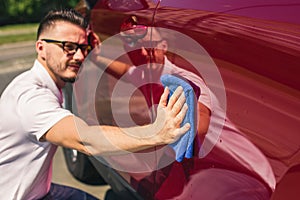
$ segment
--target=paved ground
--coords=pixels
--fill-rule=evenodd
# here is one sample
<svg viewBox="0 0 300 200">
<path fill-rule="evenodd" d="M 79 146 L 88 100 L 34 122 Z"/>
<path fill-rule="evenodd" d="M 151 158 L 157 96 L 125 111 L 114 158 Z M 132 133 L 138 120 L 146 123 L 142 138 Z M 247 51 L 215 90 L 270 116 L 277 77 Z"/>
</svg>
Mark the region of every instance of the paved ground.
<svg viewBox="0 0 300 200">
<path fill-rule="evenodd" d="M 81 183 L 72 177 L 72 176 L 67 169 L 63 155 L 62 149 L 58 147 L 58 150 L 56 154 L 54 159 L 53 172 L 53 182 L 75 187 L 83 190 L 86 191 L 103 200 L 106 192 L 110 187 L 106 185 L 107 186 L 92 186 L 84 184 Z"/>
</svg>

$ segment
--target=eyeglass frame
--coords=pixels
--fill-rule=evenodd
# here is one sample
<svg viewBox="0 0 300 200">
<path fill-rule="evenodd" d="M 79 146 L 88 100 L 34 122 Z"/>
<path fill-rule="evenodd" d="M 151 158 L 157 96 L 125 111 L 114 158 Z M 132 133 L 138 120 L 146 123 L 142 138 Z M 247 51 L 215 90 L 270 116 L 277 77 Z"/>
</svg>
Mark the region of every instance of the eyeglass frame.
<svg viewBox="0 0 300 200">
<path fill-rule="evenodd" d="M 151 41 L 141 41 L 146 35 L 148 33 L 148 29 L 149 27 L 145 25 L 144 25 L 135 24 L 130 27 L 126 27 L 122 30 L 121 28 L 120 35 L 121 37 L 123 42 L 128 48 L 133 49 L 139 48 L 143 47 L 145 50 L 149 52 L 152 51 L 157 48 L 158 44 L 165 40 L 163 39 L 162 39 L 155 41 L 151 40 Z M 144 30 L 142 34 L 136 34 L 136 29 L 139 30 Z M 133 34 L 127 34 L 128 31 L 133 31 Z"/>
<path fill-rule="evenodd" d="M 87 55 L 91 49 L 91 46 L 88 44 L 79 44 L 74 42 L 66 41 L 61 41 L 50 39 L 41 39 L 41 41 L 45 41 L 47 43 L 52 43 L 57 45 L 62 48 L 62 50 L 68 54 L 69 55 L 74 55 L 78 50 L 79 48 L 85 56 L 86 55 Z M 72 44 L 70 45 L 74 45 L 77 47 L 72 50 L 69 50 L 65 48 L 67 43 Z M 62 46 L 58 45 L 61 44 Z M 72 52 L 73 51 L 75 52 Z"/>
</svg>

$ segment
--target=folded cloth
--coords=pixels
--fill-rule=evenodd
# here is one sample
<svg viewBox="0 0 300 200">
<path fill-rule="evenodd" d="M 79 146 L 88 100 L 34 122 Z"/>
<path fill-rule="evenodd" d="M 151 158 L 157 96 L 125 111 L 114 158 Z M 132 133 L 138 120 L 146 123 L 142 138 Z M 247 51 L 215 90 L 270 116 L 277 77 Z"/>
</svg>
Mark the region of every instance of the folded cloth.
<svg viewBox="0 0 300 200">
<path fill-rule="evenodd" d="M 167 74 L 161 76 L 160 80 L 162 83 L 164 87 L 168 87 L 170 91 L 170 96 L 172 95 L 178 86 L 182 86 L 186 98 L 186 102 L 188 106 L 188 110 L 182 124 L 189 123 L 190 123 L 191 126 L 188 132 L 185 134 L 178 140 L 174 143 L 170 144 L 170 145 L 173 149 L 175 152 L 177 161 L 180 162 L 185 158 L 191 158 L 193 155 L 193 143 L 196 132 L 197 121 L 196 118 L 197 118 L 196 111 L 197 110 L 196 97 L 192 86 L 183 78 L 173 75 Z"/>
</svg>

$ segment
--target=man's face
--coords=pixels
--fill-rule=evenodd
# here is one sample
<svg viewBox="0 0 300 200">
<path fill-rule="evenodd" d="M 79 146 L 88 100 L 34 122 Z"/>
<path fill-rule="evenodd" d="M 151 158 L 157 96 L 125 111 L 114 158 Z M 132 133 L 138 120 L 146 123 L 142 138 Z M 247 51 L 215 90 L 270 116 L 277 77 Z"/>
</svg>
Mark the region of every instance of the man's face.
<svg viewBox="0 0 300 200">
<path fill-rule="evenodd" d="M 166 49 L 166 41 L 161 38 L 159 34 L 155 29 L 152 30 L 151 31 L 149 27 L 147 33 L 143 38 L 137 40 L 132 43 L 126 43 L 126 41 L 124 41 L 124 47 L 133 64 L 137 66 L 145 65 L 151 63 L 153 68 L 157 68 L 161 67 L 164 63 L 164 57 Z"/>
<path fill-rule="evenodd" d="M 57 22 L 53 27 L 40 36 L 38 43 L 43 47 L 41 51 L 38 50 L 39 58 L 42 63 L 46 68 L 54 80 L 58 85 L 62 85 L 66 82 L 74 82 L 76 78 L 82 63 L 87 55 L 88 51 L 88 43 L 87 38 L 86 31 L 80 27 L 70 23 L 66 22 Z M 39 48 L 39 46 L 36 47 Z"/>
</svg>

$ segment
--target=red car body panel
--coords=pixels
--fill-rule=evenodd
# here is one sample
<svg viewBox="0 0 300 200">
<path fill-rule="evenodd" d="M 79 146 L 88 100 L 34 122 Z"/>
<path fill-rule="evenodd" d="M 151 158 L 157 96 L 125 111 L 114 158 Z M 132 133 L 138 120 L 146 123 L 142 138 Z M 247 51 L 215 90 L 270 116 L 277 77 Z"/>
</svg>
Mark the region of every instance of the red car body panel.
<svg viewBox="0 0 300 200">
<path fill-rule="evenodd" d="M 267 157 L 273 169 L 277 182 L 277 187 L 272 199 L 298 199 L 300 194 L 298 190 L 300 183 L 300 166 L 300 84 L 300 11 L 300 2 L 295 0 L 252 1 L 216 0 L 211 1 L 207 0 L 202 1 L 194 0 L 177 1 L 173 0 L 162 0 L 159 7 L 155 10 L 158 1 L 134 1 L 140 4 L 119 7 L 115 6 L 127 1 L 97 1 L 90 14 L 90 22 L 93 29 L 103 40 L 108 36 L 112 36 L 119 33 L 121 25 L 126 16 L 135 15 L 146 25 L 153 25 L 151 21 L 155 11 L 154 21 L 155 26 L 176 30 L 192 38 L 200 44 L 209 54 L 218 68 L 225 86 L 227 102 L 227 115 Z M 183 61 L 174 56 L 172 61 L 182 66 Z M 175 189 L 167 188 L 168 191 L 181 192 Z M 170 43 L 176 43 L 176 40 L 171 40 Z"/>
</svg>

